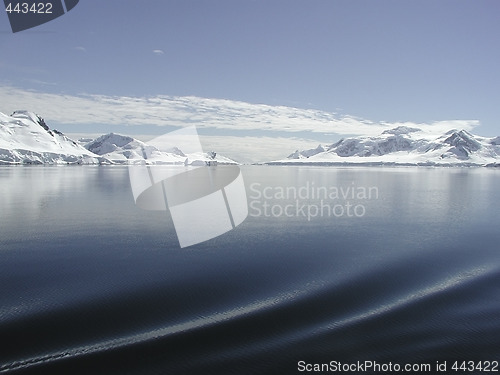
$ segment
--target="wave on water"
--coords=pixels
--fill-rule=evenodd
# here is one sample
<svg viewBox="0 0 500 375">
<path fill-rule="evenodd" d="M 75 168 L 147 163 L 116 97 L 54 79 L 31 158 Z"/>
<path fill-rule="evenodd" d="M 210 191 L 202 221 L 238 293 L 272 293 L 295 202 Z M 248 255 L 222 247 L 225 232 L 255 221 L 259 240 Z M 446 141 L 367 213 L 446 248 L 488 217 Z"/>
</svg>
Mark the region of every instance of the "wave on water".
<svg viewBox="0 0 500 375">
<path fill-rule="evenodd" d="M 123 373 L 154 373 L 164 368 L 170 374 L 200 373 L 232 373 L 236 367 L 239 373 L 272 373 L 276 371 L 295 371 L 298 360 L 316 362 L 370 360 L 423 363 L 441 359 L 480 358 L 494 354 L 500 331 L 493 316 L 486 313 L 489 308 L 493 315 L 499 306 L 492 299 L 490 306 L 484 306 L 484 297 L 499 280 L 499 269 L 493 264 L 470 268 L 427 283 L 410 279 L 397 284 L 387 280 L 387 274 L 408 272 L 395 264 L 392 270 L 387 270 L 386 266 L 348 278 L 341 282 L 315 279 L 298 288 L 241 304 L 231 308 L 215 309 L 210 314 L 203 311 L 190 311 L 192 318 L 163 325 L 162 318 L 139 331 L 140 322 L 111 337 L 103 337 L 96 341 L 13 360 L 0 366 L 0 372 L 47 373 L 60 370 L 79 369 L 76 373 Z M 117 320 L 132 321 L 136 318 L 121 309 L 125 302 L 117 300 L 110 306 L 105 306 L 107 315 Z M 139 291 L 125 297 L 129 306 L 142 301 L 143 292 Z M 74 331 L 68 331 L 60 338 L 62 343 L 85 326 Z M 38 324 L 45 324 L 41 318 Z"/>
</svg>

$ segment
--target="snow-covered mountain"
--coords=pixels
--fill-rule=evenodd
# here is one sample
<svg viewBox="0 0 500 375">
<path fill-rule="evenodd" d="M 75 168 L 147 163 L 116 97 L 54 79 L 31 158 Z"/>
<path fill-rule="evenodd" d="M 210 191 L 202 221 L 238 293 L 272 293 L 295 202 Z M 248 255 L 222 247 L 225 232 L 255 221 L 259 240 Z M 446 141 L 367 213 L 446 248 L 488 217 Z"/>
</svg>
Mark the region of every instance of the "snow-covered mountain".
<svg viewBox="0 0 500 375">
<path fill-rule="evenodd" d="M 87 143 L 83 146 L 88 150 L 94 154 L 102 156 L 116 164 L 126 164 L 135 163 L 143 161 L 147 164 L 171 164 L 194 165 L 221 164 L 238 164 L 234 160 L 218 155 L 214 152 L 202 153 L 192 153 L 186 154 L 177 147 L 173 147 L 165 151 L 160 150 L 156 147 L 131 137 L 113 133 L 109 133 Z"/>
<path fill-rule="evenodd" d="M 320 145 L 316 148 L 302 151 L 297 150 L 286 159 L 272 162 L 268 164 L 351 164 L 376 165 L 382 164 L 409 165 L 440 165 L 451 166 L 455 165 L 500 166 L 500 137 L 492 138 L 487 138 L 474 135 L 464 130 L 451 130 L 441 136 L 432 136 L 419 129 L 402 126 L 386 131 L 375 137 L 362 137 L 344 138 L 335 143 L 324 146 Z"/>
<path fill-rule="evenodd" d="M 141 162 L 148 164 L 210 165 L 219 164 L 238 164 L 234 160 L 218 155 L 214 152 L 185 154 L 177 146 L 162 152 L 156 147 L 131 137 L 112 133 L 104 135 L 94 140 L 88 139 L 84 142 L 76 142 L 57 130 L 50 129 L 42 118 L 33 112 L 25 111 L 15 111 L 10 117 L 0 112 L 0 164 L 127 164 Z"/>
<path fill-rule="evenodd" d="M 186 157 L 180 150 L 172 150 L 172 152 L 161 152 L 154 147 L 131 137 L 113 133 L 109 133 L 87 143 L 83 146 L 92 153 L 105 157 L 112 162 L 118 164 L 127 164 L 130 162 L 146 160 L 150 163 L 184 164 Z"/>
<path fill-rule="evenodd" d="M 28 111 L 15 111 L 10 117 L 0 112 L 0 164 L 96 164 L 102 162 L 103 158 L 90 152 L 86 149 L 57 130 L 51 130 L 40 116 Z"/>
</svg>

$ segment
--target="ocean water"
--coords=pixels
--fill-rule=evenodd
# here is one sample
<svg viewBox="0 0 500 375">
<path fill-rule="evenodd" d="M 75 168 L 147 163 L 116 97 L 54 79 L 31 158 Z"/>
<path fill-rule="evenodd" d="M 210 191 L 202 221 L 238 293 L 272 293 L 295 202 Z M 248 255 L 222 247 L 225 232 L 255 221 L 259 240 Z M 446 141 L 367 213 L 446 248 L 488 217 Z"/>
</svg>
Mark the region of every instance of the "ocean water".
<svg viewBox="0 0 500 375">
<path fill-rule="evenodd" d="M 25 167 L 0 167 L 0 373 L 53 374 L 283 374 L 310 373 L 319 366 L 328 374 L 342 366 L 368 362 L 385 368 L 342 368 L 348 373 L 391 373 L 386 366 L 429 365 L 413 373 L 437 373 L 436 366 L 446 364 L 446 373 L 484 373 L 476 365 L 499 371 L 495 361 L 500 361 L 500 171 L 490 169 L 468 168 L 369 168 L 242 166 L 249 208 L 249 217 L 232 231 L 197 245 L 180 249 L 170 212 L 146 211 L 135 206 L 126 167 L 105 166 Z M 474 367 L 453 371 L 452 365 L 474 360 Z"/>
</svg>

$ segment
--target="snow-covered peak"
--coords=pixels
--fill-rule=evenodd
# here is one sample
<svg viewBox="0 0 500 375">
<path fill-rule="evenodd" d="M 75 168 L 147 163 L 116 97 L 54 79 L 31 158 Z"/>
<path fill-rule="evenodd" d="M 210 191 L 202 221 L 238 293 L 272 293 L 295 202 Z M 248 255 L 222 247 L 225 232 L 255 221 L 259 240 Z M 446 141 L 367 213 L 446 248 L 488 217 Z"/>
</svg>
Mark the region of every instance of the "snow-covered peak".
<svg viewBox="0 0 500 375">
<path fill-rule="evenodd" d="M 48 126 L 46 124 L 43 118 L 36 114 L 36 113 L 25 110 L 15 110 L 11 116 L 12 118 L 23 119 L 31 120 L 31 122 L 39 124 L 42 128 L 48 131 L 50 130 Z"/>
<path fill-rule="evenodd" d="M 129 149 L 137 145 L 139 141 L 134 142 L 135 140 L 131 137 L 121 135 L 113 133 L 108 133 L 110 134 L 103 135 L 96 139 L 88 142 L 85 147 L 90 151 L 96 154 L 101 155 L 112 152 L 116 151 L 118 149 L 123 149 L 124 147 Z"/>
<path fill-rule="evenodd" d="M 409 134 L 415 132 L 420 132 L 421 130 L 417 128 L 404 126 L 399 126 L 397 127 L 389 130 L 385 130 L 382 134 L 389 134 L 396 135 Z"/>
<path fill-rule="evenodd" d="M 305 150 L 301 151 L 297 150 L 295 152 L 288 156 L 289 159 L 295 159 L 308 158 L 312 156 L 325 151 L 325 149 L 320 143 L 315 149 Z"/>
<path fill-rule="evenodd" d="M 96 139 L 91 141 L 84 145 L 85 148 L 95 154 L 103 156 L 115 163 L 127 164 L 129 161 L 148 160 L 155 163 L 162 161 L 166 163 L 183 163 L 185 159 L 185 155 L 180 152 L 162 152 L 155 147 L 129 136 L 122 135 L 114 133 L 110 133 L 101 136 Z"/>
<path fill-rule="evenodd" d="M 453 132 L 445 137 L 440 137 L 440 139 L 445 138 L 442 142 L 445 144 L 452 146 L 442 155 L 443 158 L 448 157 L 455 157 L 462 160 L 465 160 L 469 158 L 471 154 L 481 149 L 482 147 L 481 142 L 475 139 L 473 135 L 468 132 L 463 130 Z"/>
<path fill-rule="evenodd" d="M 490 140 L 490 144 L 495 145 L 500 145 L 500 136 L 496 136 L 498 137 L 492 138 Z"/>
</svg>

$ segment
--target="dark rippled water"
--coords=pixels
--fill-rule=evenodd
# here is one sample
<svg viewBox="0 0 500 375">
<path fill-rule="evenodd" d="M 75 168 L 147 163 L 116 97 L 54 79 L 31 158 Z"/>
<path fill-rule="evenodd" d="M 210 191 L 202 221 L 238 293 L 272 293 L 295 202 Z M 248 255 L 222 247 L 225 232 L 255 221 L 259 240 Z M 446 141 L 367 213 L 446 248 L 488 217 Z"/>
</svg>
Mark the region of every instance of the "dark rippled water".
<svg viewBox="0 0 500 375">
<path fill-rule="evenodd" d="M 477 371 L 455 372 L 449 368 L 455 360 L 500 361 L 500 171 L 483 169 L 382 168 L 318 168 L 242 166 L 250 207 L 250 216 L 235 229 L 219 237 L 186 249 L 180 249 L 169 213 L 144 211 L 134 205 L 126 167 L 0 167 L 0 373 L 55 374 L 299 374 L 299 364 L 368 361 L 421 364 L 448 361 L 448 373 L 481 373 Z M 376 187 L 378 192 L 369 199 L 325 197 L 323 204 L 363 205 L 361 217 L 317 215 L 308 219 L 295 208 L 278 215 L 287 204 L 297 204 L 292 196 L 282 198 L 277 191 L 292 186 Z M 319 197 L 307 197 L 298 203 L 321 207 Z M 271 215 L 258 214 L 265 202 L 275 209 Z"/>
</svg>

